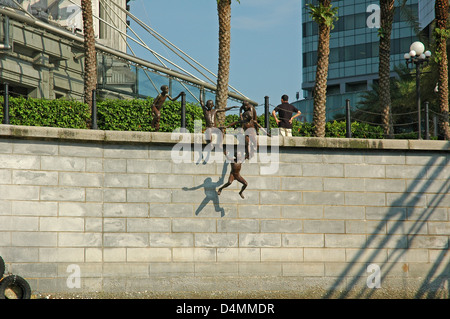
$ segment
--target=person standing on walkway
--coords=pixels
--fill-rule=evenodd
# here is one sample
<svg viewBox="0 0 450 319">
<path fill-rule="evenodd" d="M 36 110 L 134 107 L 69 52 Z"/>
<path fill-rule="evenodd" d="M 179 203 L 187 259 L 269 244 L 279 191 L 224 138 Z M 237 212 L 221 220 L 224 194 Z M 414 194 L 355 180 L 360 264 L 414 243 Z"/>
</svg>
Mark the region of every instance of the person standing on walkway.
<svg viewBox="0 0 450 319">
<path fill-rule="evenodd" d="M 278 126 L 279 126 L 280 132 L 282 136 L 292 136 L 292 120 L 301 115 L 301 112 L 294 106 L 288 102 L 289 99 L 287 95 L 283 95 L 281 98 L 281 104 L 276 107 L 273 111 L 272 114 L 274 117 Z M 277 119 L 276 113 L 278 112 L 279 117 Z"/>
</svg>

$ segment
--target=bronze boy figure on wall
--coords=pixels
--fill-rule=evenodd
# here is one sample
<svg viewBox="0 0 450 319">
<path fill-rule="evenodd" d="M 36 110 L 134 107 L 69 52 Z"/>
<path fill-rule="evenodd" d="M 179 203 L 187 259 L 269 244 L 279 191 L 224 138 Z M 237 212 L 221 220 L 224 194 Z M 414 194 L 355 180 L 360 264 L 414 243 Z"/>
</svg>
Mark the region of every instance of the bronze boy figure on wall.
<svg viewBox="0 0 450 319">
<path fill-rule="evenodd" d="M 155 131 L 159 131 L 160 126 L 159 125 L 161 114 L 161 110 L 166 99 L 167 98 L 172 101 L 176 100 L 180 97 L 182 93 L 181 93 L 176 97 L 174 98 L 170 97 L 169 92 L 169 88 L 167 85 L 163 85 L 160 89 L 161 89 L 161 93 L 159 93 L 157 97 L 154 99 L 151 109 L 152 107 L 152 117 L 153 115 L 152 123 L 152 127 Z"/>
</svg>

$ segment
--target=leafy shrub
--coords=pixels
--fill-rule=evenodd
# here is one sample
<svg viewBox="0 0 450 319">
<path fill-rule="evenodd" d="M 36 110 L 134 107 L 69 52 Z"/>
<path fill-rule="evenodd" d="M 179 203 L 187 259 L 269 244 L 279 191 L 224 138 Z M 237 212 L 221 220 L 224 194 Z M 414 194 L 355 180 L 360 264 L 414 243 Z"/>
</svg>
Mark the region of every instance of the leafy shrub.
<svg viewBox="0 0 450 319">
<path fill-rule="evenodd" d="M 76 101 L 60 100 L 46 100 L 30 98 L 16 97 L 9 97 L 9 112 L 10 124 L 14 125 L 35 126 L 42 126 L 66 128 L 78 128 L 83 129 L 87 128 L 87 124 L 90 119 L 89 109 L 87 105 Z M 3 108 L 0 109 L 0 118 L 3 122 Z M 0 100 L 3 105 L 3 96 Z"/>
</svg>

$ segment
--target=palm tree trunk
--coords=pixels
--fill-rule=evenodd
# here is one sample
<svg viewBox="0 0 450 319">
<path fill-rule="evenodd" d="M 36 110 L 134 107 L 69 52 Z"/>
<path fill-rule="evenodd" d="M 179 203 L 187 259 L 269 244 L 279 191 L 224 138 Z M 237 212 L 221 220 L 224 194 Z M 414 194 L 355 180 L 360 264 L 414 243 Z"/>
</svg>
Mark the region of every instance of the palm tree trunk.
<svg viewBox="0 0 450 319">
<path fill-rule="evenodd" d="M 84 73 L 84 97 L 85 103 L 89 105 L 92 114 L 92 91 L 96 89 L 97 83 L 97 63 L 94 30 L 92 8 L 92 0 L 82 0 L 81 4 L 83 20 L 84 40 L 85 58 L 84 64 L 85 68 Z"/>
<path fill-rule="evenodd" d="M 219 25 L 219 40 L 218 63 L 217 85 L 216 96 L 216 109 L 225 109 L 227 105 L 228 95 L 228 87 L 230 68 L 230 55 L 231 33 L 231 0 L 217 0 L 217 6 Z M 225 121 L 225 112 L 219 112 L 217 116 L 218 126 L 223 126 Z"/>
<path fill-rule="evenodd" d="M 440 29 L 441 32 L 436 33 L 436 55 L 439 60 L 438 66 L 439 80 L 439 89 L 438 93 L 439 97 L 439 104 L 441 115 L 439 122 L 440 131 L 445 140 L 450 140 L 449 113 L 449 106 L 448 75 L 447 39 L 446 35 L 449 11 L 449 4 L 448 0 L 436 0 L 435 7 L 436 29 Z"/>
<path fill-rule="evenodd" d="M 323 22 L 319 22 L 318 52 L 318 57 L 314 93 L 314 105 L 313 120 L 315 128 L 315 137 L 325 137 L 326 115 L 326 103 L 327 83 L 330 49 L 329 45 L 331 26 Z M 328 7 L 331 5 L 331 0 L 320 0 L 320 5 Z"/>
<path fill-rule="evenodd" d="M 393 126 L 391 112 L 390 76 L 391 37 L 391 34 L 393 21 L 395 0 L 380 0 L 380 25 L 379 66 L 379 95 L 382 112 L 382 121 L 384 129 L 384 134 L 386 138 L 393 138 Z"/>
</svg>

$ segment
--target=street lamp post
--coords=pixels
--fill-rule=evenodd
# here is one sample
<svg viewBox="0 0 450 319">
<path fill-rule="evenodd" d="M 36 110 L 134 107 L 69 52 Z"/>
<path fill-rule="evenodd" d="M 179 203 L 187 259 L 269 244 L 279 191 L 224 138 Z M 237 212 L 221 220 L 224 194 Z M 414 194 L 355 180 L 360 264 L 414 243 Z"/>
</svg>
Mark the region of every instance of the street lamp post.
<svg viewBox="0 0 450 319">
<path fill-rule="evenodd" d="M 406 61 L 406 65 L 409 66 L 409 64 L 415 64 L 416 68 L 416 95 L 418 115 L 418 139 L 421 139 L 421 112 L 420 89 L 420 76 L 421 68 L 423 67 L 424 63 L 428 64 L 431 53 L 429 50 L 425 51 L 425 47 L 423 43 L 417 41 L 412 43 L 410 47 L 410 51 L 404 55 Z"/>
</svg>

